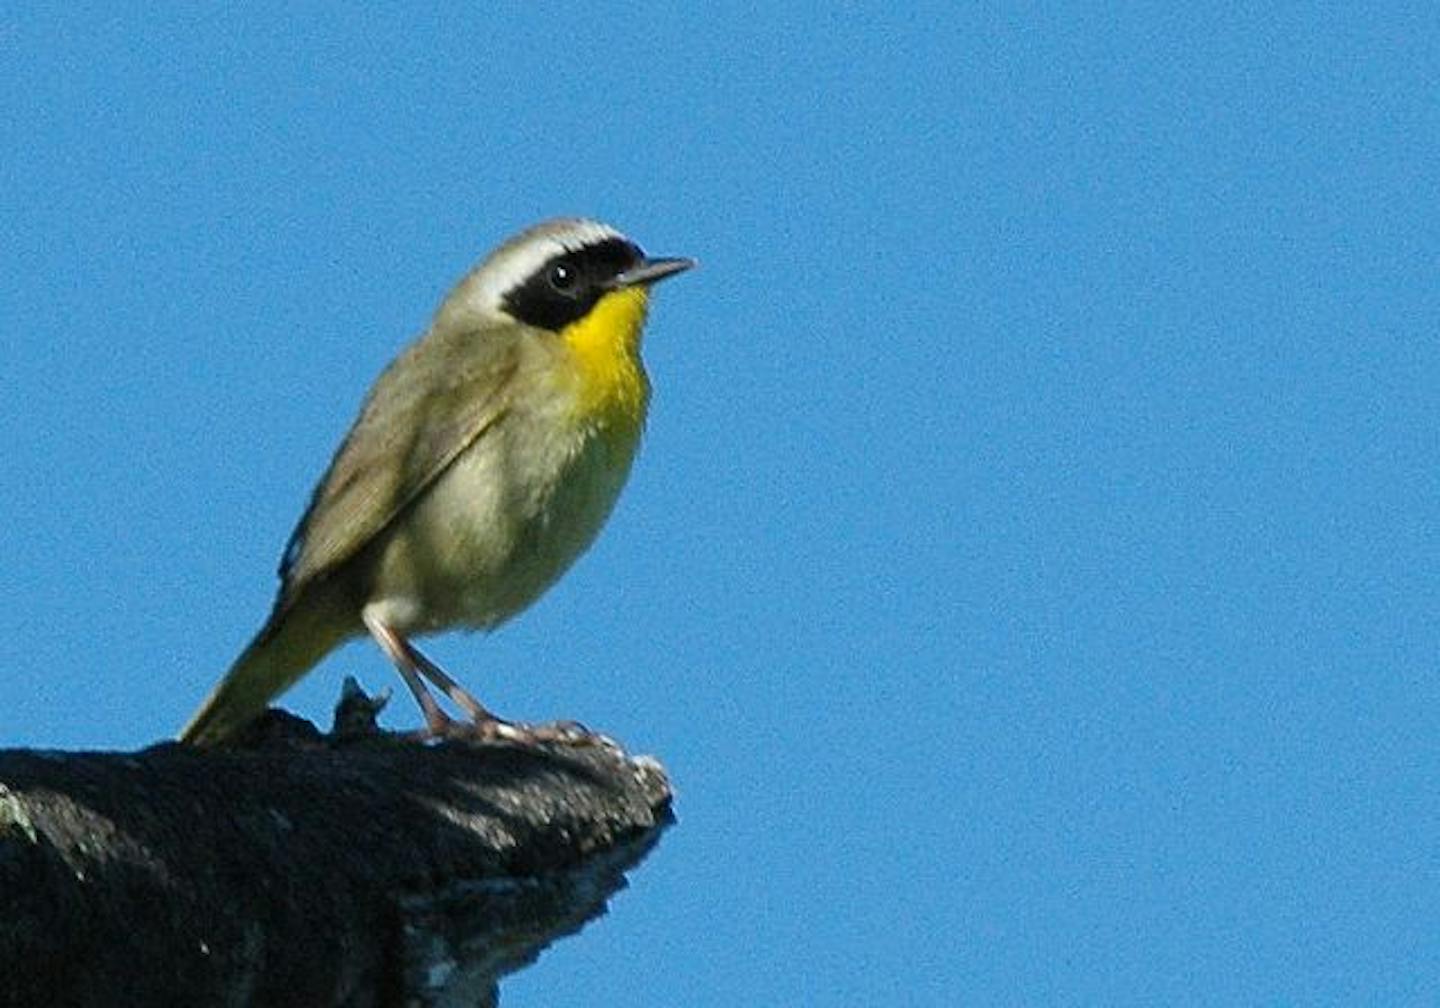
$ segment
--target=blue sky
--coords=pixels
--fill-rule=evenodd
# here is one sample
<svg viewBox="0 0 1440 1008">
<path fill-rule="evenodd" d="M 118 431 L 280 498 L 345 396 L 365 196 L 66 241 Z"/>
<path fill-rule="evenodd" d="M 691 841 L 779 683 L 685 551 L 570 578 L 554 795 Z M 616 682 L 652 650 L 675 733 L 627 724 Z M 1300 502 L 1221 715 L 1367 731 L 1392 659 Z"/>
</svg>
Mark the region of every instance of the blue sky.
<svg viewBox="0 0 1440 1008">
<path fill-rule="evenodd" d="M 655 252 L 698 256 L 703 268 L 659 289 L 646 347 L 657 396 L 643 453 L 622 503 L 596 547 L 541 603 L 495 635 L 440 637 L 429 650 L 498 710 L 519 719 L 578 718 L 662 759 L 675 778 L 679 822 L 604 918 L 505 985 L 508 1008 L 594 995 L 631 1004 L 1433 1003 L 1440 994 L 1437 529 L 1440 32 L 1424 7 L 1263 4 L 1222 14 L 1173 6 L 797 5 L 559 9 L 246 6 L 246 10 L 13 8 L 0 16 L 0 323 L 2 327 L 0 745 L 132 749 L 173 734 L 266 615 L 281 547 L 368 384 L 472 262 L 512 230 L 559 212 L 598 215 Z M 286 706 L 323 721 L 347 672 L 374 688 L 397 683 L 375 648 L 347 647 L 286 696 Z M 419 720 L 402 693 L 390 723 Z"/>
</svg>

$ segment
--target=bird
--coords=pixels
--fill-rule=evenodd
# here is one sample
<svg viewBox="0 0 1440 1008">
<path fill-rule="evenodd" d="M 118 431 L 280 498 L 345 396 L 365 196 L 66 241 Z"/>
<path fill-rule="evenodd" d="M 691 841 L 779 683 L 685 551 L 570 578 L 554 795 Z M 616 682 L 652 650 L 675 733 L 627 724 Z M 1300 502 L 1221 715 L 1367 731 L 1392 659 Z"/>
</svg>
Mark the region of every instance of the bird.
<svg viewBox="0 0 1440 1008">
<path fill-rule="evenodd" d="M 696 265 L 689 257 L 650 257 L 620 231 L 595 219 L 564 217 L 543 221 L 505 240 L 457 283 L 440 304 L 426 330 L 380 373 L 329 464 L 282 553 L 277 594 L 268 618 L 179 734 L 181 741 L 205 748 L 232 742 L 279 695 L 345 641 L 369 635 L 394 665 L 422 710 L 426 737 L 469 736 L 518 740 L 542 736 L 537 726 L 515 725 L 496 716 L 413 644 L 416 637 L 451 630 L 492 630 L 527 607 L 555 583 L 596 538 L 628 478 L 645 424 L 651 388 L 640 350 L 653 286 Z M 425 686 L 429 679 L 469 720 L 452 719 Z"/>
</svg>

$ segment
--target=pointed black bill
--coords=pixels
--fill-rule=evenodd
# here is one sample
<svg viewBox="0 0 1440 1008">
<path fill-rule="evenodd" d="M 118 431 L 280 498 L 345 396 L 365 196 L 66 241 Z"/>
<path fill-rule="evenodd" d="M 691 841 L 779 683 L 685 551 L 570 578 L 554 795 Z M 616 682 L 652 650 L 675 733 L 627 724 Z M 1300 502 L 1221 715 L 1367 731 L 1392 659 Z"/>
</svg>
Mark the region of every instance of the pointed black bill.
<svg viewBox="0 0 1440 1008">
<path fill-rule="evenodd" d="M 691 269 L 697 263 L 694 259 L 679 257 L 663 257 L 661 258 L 647 258 L 638 265 L 626 270 L 615 277 L 613 283 L 616 288 L 653 284 L 663 279 Z"/>
</svg>

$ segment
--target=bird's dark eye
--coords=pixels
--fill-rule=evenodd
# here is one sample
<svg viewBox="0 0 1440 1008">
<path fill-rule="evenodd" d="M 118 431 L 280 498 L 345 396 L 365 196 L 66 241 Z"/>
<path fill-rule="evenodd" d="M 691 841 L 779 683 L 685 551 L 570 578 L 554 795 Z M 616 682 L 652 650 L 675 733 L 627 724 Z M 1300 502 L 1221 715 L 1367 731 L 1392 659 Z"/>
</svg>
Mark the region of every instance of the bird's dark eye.
<svg viewBox="0 0 1440 1008">
<path fill-rule="evenodd" d="M 565 262 L 559 262 L 552 266 L 549 273 L 549 281 L 552 287 L 560 291 L 568 291 L 574 286 L 578 273 L 572 264 Z"/>
</svg>

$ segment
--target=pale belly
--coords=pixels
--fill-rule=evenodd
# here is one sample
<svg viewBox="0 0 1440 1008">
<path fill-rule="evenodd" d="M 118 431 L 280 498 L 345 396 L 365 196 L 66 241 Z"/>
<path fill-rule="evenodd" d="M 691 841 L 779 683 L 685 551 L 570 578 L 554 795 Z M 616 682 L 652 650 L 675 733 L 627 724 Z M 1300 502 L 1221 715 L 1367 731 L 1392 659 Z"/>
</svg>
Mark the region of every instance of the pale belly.
<svg viewBox="0 0 1440 1008">
<path fill-rule="evenodd" d="M 426 633 L 452 628 L 491 628 L 511 617 L 537 599 L 588 548 L 607 519 L 629 473 L 639 431 L 555 435 L 556 423 L 511 420 L 488 432 L 437 481 L 411 511 L 401 517 L 379 546 L 367 608 L 401 633 Z"/>
</svg>

